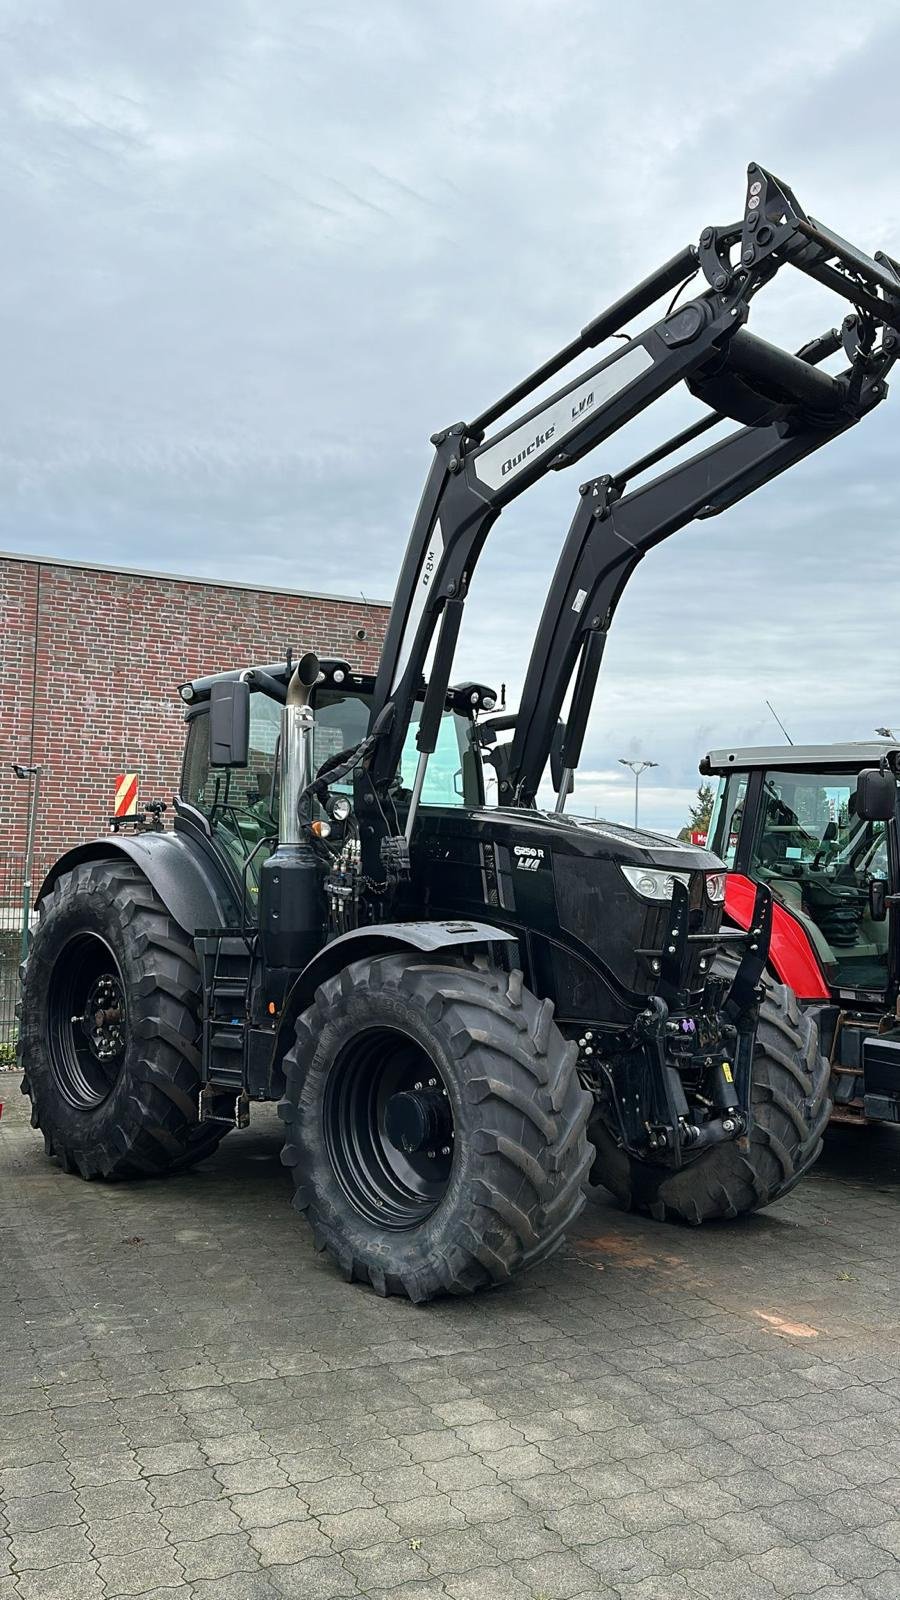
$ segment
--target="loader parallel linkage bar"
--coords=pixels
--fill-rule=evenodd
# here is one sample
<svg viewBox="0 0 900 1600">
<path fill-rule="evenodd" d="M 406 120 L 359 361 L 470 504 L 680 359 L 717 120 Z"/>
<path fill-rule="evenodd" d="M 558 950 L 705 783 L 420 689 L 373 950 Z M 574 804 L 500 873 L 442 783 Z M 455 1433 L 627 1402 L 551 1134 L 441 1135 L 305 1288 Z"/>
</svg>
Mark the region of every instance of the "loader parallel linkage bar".
<svg viewBox="0 0 900 1600">
<path fill-rule="evenodd" d="M 425 765 L 435 743 L 468 587 L 484 541 L 501 510 L 545 473 L 574 463 L 682 381 L 709 413 L 614 476 L 603 475 L 586 483 L 555 574 L 532 651 L 506 771 L 501 774 L 500 803 L 533 804 L 569 684 L 575 677 L 562 756 L 565 770 L 577 765 L 609 624 L 627 580 L 645 552 L 691 521 L 718 514 L 853 425 L 885 397 L 887 373 L 900 352 L 900 265 L 880 251 L 872 259 L 806 214 L 787 185 L 757 165 L 750 165 L 743 220 L 724 228 L 711 227 L 584 328 L 578 337 L 469 424 L 459 423 L 434 436 L 436 453 L 406 550 L 376 681 L 367 762 L 375 794 L 385 794 L 394 774 L 432 643 L 437 636 L 418 734 L 419 768 L 406 832 L 409 837 Z M 840 294 L 853 308 L 841 324 L 792 354 L 746 331 L 750 299 L 787 264 Z M 699 297 L 670 307 L 658 321 L 493 435 L 487 430 L 552 377 L 699 273 L 707 283 Z M 728 418 L 740 424 L 736 431 L 629 492 L 628 483 Z M 819 369 L 821 362 L 843 350 L 847 364 L 835 377 Z"/>
</svg>

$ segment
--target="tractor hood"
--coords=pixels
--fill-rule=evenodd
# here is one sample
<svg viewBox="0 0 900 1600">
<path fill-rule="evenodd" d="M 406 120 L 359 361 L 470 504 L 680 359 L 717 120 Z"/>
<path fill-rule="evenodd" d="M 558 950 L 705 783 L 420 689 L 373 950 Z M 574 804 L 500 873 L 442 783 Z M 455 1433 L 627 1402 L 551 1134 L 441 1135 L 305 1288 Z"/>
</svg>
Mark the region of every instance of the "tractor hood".
<svg viewBox="0 0 900 1600">
<path fill-rule="evenodd" d="M 722 861 L 708 850 L 647 829 L 637 829 L 603 820 L 539 810 L 490 807 L 471 813 L 472 817 L 487 824 L 503 822 L 515 833 L 521 832 L 524 843 L 536 832 L 557 841 L 567 851 L 639 866 L 654 867 L 683 872 L 724 870 Z"/>
<path fill-rule="evenodd" d="M 577 817 L 521 808 L 428 808 L 421 809 L 411 843 L 413 881 L 410 904 L 416 904 L 415 882 L 427 883 L 432 914 L 477 917 L 526 932 L 533 951 L 543 944 L 553 971 L 559 1006 L 567 1016 L 589 1015 L 624 1022 L 656 984 L 652 961 L 665 942 L 672 895 L 670 874 L 678 874 L 690 893 L 690 933 L 715 939 L 721 923 L 725 868 L 711 852 L 655 833 Z M 684 987 L 700 991 L 704 985 L 706 947 L 702 939 L 693 943 Z"/>
</svg>

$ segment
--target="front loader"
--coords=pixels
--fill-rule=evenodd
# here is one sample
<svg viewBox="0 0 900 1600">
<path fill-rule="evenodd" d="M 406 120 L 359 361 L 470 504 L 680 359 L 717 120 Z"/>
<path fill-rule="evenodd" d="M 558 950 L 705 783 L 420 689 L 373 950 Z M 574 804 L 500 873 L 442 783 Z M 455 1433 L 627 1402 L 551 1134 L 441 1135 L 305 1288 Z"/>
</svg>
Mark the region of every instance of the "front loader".
<svg viewBox="0 0 900 1600">
<path fill-rule="evenodd" d="M 657 1216 L 737 1215 L 784 1194 L 815 1157 L 828 1111 L 827 1076 L 812 1022 L 764 991 L 772 897 L 760 885 L 745 929 L 721 928 L 725 876 L 717 856 L 663 837 L 565 815 L 606 634 L 623 585 L 645 551 L 691 520 L 720 511 L 853 425 L 883 398 L 900 328 L 900 277 L 888 257 L 869 258 L 806 216 L 784 184 L 751 166 L 744 217 L 678 253 L 477 419 L 434 435 L 435 455 L 401 570 L 377 675 L 311 656 L 233 670 L 182 684 L 188 732 L 173 829 L 151 824 L 76 847 L 57 862 L 40 892 L 40 917 L 23 975 L 21 1042 L 24 1085 L 49 1152 L 87 1179 L 163 1173 L 203 1157 L 256 1101 L 277 1100 L 297 1206 L 346 1277 L 419 1301 L 501 1282 L 552 1253 L 581 1209 L 588 1174 Z M 454 651 L 477 558 L 500 511 L 546 472 L 572 464 L 681 382 L 707 407 L 705 418 L 619 475 L 587 483 L 548 597 L 517 713 L 504 712 L 488 685 L 453 681 Z M 792 356 L 746 331 L 750 300 L 786 263 L 814 276 L 855 306 L 843 325 Z M 564 368 L 673 294 L 661 317 L 524 414 L 494 426 Z M 633 491 L 626 482 L 728 417 L 742 425 L 719 443 Z M 558 799 L 550 812 L 535 803 L 548 762 Z M 819 365 L 843 347 L 847 369 L 831 377 Z M 497 778 L 499 805 L 486 804 L 485 764 Z M 682 304 L 677 296 L 699 272 L 706 287 Z M 772 1080 L 771 1060 L 779 1051 L 792 1083 Z"/>
</svg>

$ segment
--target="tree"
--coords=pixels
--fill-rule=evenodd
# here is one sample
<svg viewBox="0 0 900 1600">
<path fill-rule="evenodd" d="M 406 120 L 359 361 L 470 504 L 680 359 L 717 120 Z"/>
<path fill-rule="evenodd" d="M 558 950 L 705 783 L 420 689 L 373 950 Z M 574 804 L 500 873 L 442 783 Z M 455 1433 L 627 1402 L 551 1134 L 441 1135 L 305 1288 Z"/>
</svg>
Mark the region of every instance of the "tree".
<svg viewBox="0 0 900 1600">
<path fill-rule="evenodd" d="M 689 822 L 681 829 L 678 835 L 679 840 L 690 842 L 692 832 L 708 832 L 714 800 L 714 791 L 712 785 L 704 780 L 699 784 L 696 800 L 691 806 Z"/>
</svg>

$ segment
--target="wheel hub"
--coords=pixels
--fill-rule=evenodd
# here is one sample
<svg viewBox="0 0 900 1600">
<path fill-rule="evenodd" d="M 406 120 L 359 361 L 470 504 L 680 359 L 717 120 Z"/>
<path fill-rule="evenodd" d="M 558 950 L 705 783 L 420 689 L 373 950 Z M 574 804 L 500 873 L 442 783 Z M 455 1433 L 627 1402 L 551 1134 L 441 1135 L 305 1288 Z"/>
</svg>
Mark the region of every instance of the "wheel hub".
<svg viewBox="0 0 900 1600">
<path fill-rule="evenodd" d="M 96 979 L 89 990 L 83 1014 L 71 1017 L 73 1025 L 80 1025 L 92 1054 L 100 1061 L 107 1061 L 118 1055 L 124 1047 L 124 1024 L 125 1016 L 124 999 L 119 981 L 113 973 L 104 973 Z"/>
<path fill-rule="evenodd" d="M 92 1111 L 107 1099 L 118 1081 L 126 1060 L 129 1035 L 129 1017 L 125 983 L 114 950 L 102 934 L 87 927 L 71 936 L 56 955 L 50 979 L 47 1006 L 47 1039 L 52 1073 L 59 1090 L 70 1105 L 81 1111 Z"/>
<path fill-rule="evenodd" d="M 450 1138 L 452 1121 L 446 1095 L 435 1088 L 416 1088 L 396 1093 L 387 1101 L 384 1115 L 386 1136 L 396 1148 L 411 1154 L 425 1149 L 432 1158 L 447 1145 Z"/>
<path fill-rule="evenodd" d="M 350 1037 L 337 1055 L 329 1074 L 323 1108 L 324 1133 L 334 1174 L 347 1199 L 362 1216 L 382 1228 L 406 1229 L 418 1226 L 438 1206 L 449 1184 L 455 1153 L 453 1112 L 448 1090 L 434 1061 L 423 1047 L 401 1029 L 376 1024 Z"/>
</svg>

